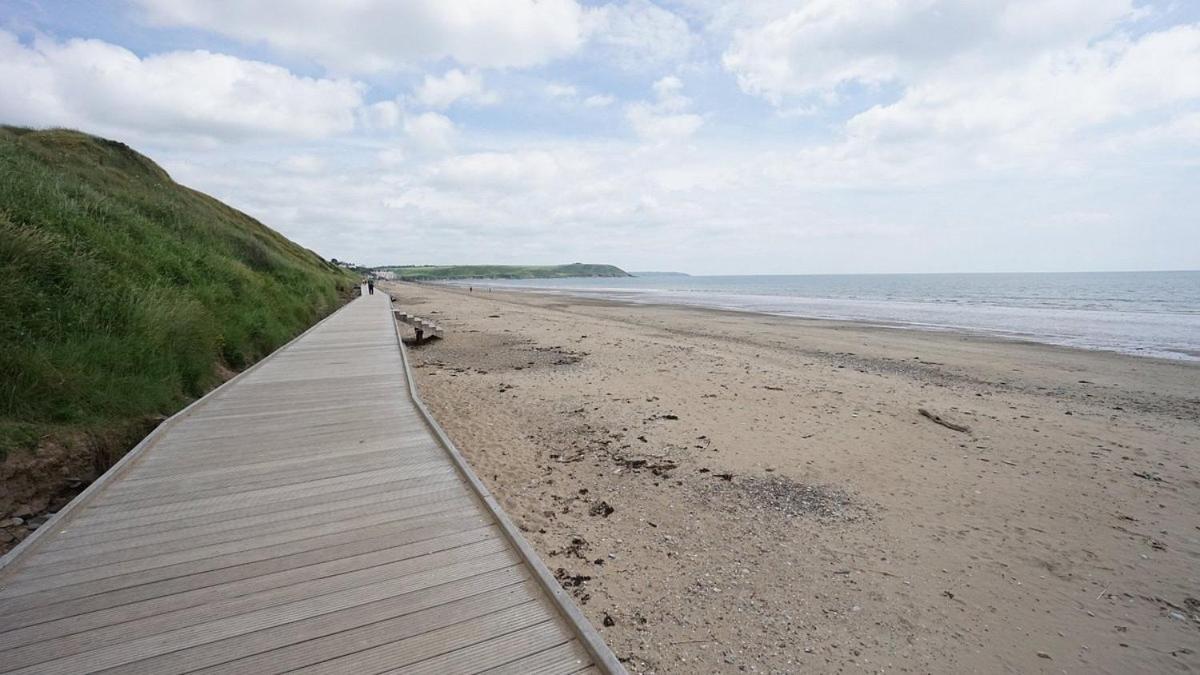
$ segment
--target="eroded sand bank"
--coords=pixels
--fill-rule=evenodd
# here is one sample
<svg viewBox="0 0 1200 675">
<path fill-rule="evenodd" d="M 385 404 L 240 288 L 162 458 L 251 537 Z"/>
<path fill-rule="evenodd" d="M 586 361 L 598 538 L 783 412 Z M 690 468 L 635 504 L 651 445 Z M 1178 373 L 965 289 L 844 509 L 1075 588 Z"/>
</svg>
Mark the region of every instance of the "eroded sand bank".
<svg viewBox="0 0 1200 675">
<path fill-rule="evenodd" d="M 1200 665 L 1200 366 L 934 333 L 668 307 L 634 306 L 561 297 L 395 284 L 390 287 L 400 306 L 444 324 L 449 338 L 411 351 L 420 392 L 454 440 L 631 671 L 662 673 L 840 671 L 1184 672 Z M 953 431 L 917 413 L 920 407 L 970 431 Z"/>
</svg>

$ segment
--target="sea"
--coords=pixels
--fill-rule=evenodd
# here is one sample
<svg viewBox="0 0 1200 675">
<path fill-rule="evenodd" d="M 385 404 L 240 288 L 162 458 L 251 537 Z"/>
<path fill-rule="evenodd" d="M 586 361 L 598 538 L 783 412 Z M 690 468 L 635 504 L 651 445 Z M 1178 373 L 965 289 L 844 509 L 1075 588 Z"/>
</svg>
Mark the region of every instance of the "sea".
<svg viewBox="0 0 1200 675">
<path fill-rule="evenodd" d="M 850 321 L 901 328 L 950 331 L 1179 360 L 1200 361 L 1200 271 L 1153 272 L 799 275 L 693 276 L 647 273 L 628 278 L 587 278 L 459 281 L 455 284 L 595 297 L 634 303 L 686 305 L 776 315 Z"/>
</svg>

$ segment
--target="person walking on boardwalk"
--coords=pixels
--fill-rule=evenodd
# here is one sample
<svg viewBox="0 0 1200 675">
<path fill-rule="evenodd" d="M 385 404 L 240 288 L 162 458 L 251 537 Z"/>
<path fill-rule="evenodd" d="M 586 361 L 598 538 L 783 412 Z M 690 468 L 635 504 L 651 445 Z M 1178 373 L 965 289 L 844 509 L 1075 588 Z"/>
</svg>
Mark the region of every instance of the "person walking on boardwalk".
<svg viewBox="0 0 1200 675">
<path fill-rule="evenodd" d="M 369 294 L 373 295 L 374 289 L 374 284 L 373 279 L 368 279 L 367 283 L 368 287 Z"/>
</svg>

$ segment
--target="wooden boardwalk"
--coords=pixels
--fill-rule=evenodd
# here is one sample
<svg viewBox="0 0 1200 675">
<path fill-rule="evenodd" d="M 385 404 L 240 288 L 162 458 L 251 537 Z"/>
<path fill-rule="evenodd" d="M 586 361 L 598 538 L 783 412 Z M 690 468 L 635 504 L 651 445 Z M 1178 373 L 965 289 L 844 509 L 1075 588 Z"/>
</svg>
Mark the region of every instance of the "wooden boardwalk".
<svg viewBox="0 0 1200 675">
<path fill-rule="evenodd" d="M 416 398 L 399 344 L 388 297 L 379 292 L 357 299 L 282 349 L 162 425 L 76 500 L 0 562 L 0 672 L 65 673 L 106 671 L 148 673 L 204 672 L 271 673 L 291 671 L 342 673 L 572 673 L 623 672 L 619 664 L 499 509 Z"/>
</svg>

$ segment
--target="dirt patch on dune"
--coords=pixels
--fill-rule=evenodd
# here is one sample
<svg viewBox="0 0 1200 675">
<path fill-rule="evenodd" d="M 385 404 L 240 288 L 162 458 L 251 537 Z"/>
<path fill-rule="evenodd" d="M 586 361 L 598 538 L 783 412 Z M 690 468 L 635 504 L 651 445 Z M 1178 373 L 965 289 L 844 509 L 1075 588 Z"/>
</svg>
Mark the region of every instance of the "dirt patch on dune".
<svg viewBox="0 0 1200 675">
<path fill-rule="evenodd" d="M 35 449 L 11 451 L 0 465 L 0 553 L 6 552 L 18 544 L 76 496 L 120 459 L 124 454 L 161 421 L 162 417 L 147 417 L 131 423 L 126 428 L 89 433 L 77 432 L 44 438 Z"/>
</svg>

